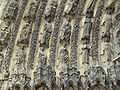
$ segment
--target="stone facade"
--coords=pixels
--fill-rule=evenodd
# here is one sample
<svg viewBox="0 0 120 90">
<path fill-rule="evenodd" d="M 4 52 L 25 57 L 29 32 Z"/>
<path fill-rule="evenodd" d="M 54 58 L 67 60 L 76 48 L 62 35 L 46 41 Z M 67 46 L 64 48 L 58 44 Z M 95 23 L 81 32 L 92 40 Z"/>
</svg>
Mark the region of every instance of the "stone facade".
<svg viewBox="0 0 120 90">
<path fill-rule="evenodd" d="M 0 0 L 0 90 L 120 90 L 120 0 Z"/>
</svg>

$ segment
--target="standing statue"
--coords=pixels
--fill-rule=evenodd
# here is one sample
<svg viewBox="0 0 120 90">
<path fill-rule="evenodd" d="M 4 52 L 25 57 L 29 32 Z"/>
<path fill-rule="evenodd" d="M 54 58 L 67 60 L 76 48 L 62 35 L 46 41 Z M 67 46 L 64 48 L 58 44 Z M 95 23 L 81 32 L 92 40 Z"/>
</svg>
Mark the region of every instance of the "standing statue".
<svg viewBox="0 0 120 90">
<path fill-rule="evenodd" d="M 40 47 L 40 49 L 37 61 L 38 61 L 38 67 L 44 67 L 46 64 L 47 60 L 47 56 L 45 52 L 44 53 L 44 48 L 42 47 Z"/>
<path fill-rule="evenodd" d="M 53 0 L 49 3 L 51 4 L 49 5 L 46 13 L 45 14 L 45 18 L 49 18 L 49 20 L 55 19 L 54 18 L 56 13 L 57 5 L 58 5 L 57 2 L 59 0 Z"/>
<path fill-rule="evenodd" d="M 63 24 L 62 27 L 62 28 L 60 32 L 60 37 L 59 35 L 60 41 L 64 41 L 69 42 L 70 40 L 71 30 L 70 19 L 68 17 Z"/>
<path fill-rule="evenodd" d="M 68 0 L 68 2 L 66 6 L 64 11 L 64 15 L 74 15 L 77 8 L 77 7 L 79 0 Z"/>
<path fill-rule="evenodd" d="M 40 41 L 40 45 L 47 45 L 45 46 L 49 47 L 49 43 L 50 37 L 52 31 L 52 27 L 51 23 L 47 22 L 46 22 L 44 26 L 43 32 L 42 35 L 43 33 L 41 40 Z"/>
<path fill-rule="evenodd" d="M 22 29 L 21 34 L 20 32 L 20 36 L 17 42 L 19 44 L 23 44 L 28 46 L 29 44 L 29 40 L 31 32 L 31 24 L 33 23 L 29 22 L 26 22 Z"/>
<path fill-rule="evenodd" d="M 15 65 L 14 69 L 16 69 L 14 72 L 18 73 L 16 74 L 25 73 L 25 58 L 26 56 L 24 52 L 24 46 L 19 46 L 19 47 L 16 51 L 16 58 L 14 59 Z"/>
<path fill-rule="evenodd" d="M 16 20 L 15 19 L 17 15 L 18 9 L 18 0 L 12 0 L 9 5 L 7 11 L 7 13 L 5 13 L 4 19 Z"/>
<path fill-rule="evenodd" d="M 7 44 L 9 39 L 10 39 L 10 35 L 11 31 L 10 27 L 11 23 L 12 22 L 8 21 L 6 22 L 5 23 L 5 24 L 1 30 L 0 33 L 0 40 L 1 44 Z"/>
<path fill-rule="evenodd" d="M 60 53 L 59 54 L 58 61 L 59 59 L 57 67 L 59 67 L 61 64 L 62 68 L 68 66 L 69 62 L 69 55 L 68 51 L 66 47 L 66 46 L 65 42 L 61 47 L 59 51 Z M 62 65 L 63 65 L 63 66 L 62 67 Z"/>
</svg>

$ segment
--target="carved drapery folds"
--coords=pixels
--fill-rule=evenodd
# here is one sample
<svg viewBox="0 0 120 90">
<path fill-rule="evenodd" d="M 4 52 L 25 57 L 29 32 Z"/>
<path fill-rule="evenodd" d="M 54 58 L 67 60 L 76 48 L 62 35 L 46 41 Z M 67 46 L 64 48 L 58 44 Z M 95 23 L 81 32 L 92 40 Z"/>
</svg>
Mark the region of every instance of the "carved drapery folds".
<svg viewBox="0 0 120 90">
<path fill-rule="evenodd" d="M 52 24 L 50 22 L 46 22 L 44 26 L 43 32 L 42 33 L 42 37 L 39 42 L 40 42 L 40 46 L 44 46 L 49 47 L 49 42 L 52 30 Z"/>
<path fill-rule="evenodd" d="M 62 69 L 67 66 L 69 65 L 69 53 L 67 49 L 67 44 L 63 44 L 60 48 L 59 50 L 58 63 L 57 68 L 61 67 Z"/>
<path fill-rule="evenodd" d="M 64 41 L 69 43 L 70 41 L 71 31 L 70 18 L 66 18 L 62 25 L 62 27 L 60 31 L 60 37 L 59 35 L 60 42 Z"/>
</svg>

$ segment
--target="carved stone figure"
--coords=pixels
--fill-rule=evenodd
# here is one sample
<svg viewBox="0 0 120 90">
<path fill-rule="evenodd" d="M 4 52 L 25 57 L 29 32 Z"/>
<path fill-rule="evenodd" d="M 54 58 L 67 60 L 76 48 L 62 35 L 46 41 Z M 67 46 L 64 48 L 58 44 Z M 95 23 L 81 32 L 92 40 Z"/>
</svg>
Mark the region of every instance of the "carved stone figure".
<svg viewBox="0 0 120 90">
<path fill-rule="evenodd" d="M 66 47 L 66 44 L 64 44 L 60 47 L 58 61 L 59 59 L 59 65 L 65 64 L 63 65 L 67 66 L 68 66 L 69 59 L 69 55 L 68 51 Z M 65 66 L 63 66 L 63 67 L 64 67 Z"/>
<path fill-rule="evenodd" d="M 21 34 L 20 32 L 20 36 L 17 42 L 17 44 L 22 44 L 26 46 L 30 45 L 29 44 L 29 40 L 31 33 L 32 22 L 26 22 L 22 29 Z"/>
<path fill-rule="evenodd" d="M 60 37 L 59 35 L 60 41 L 64 41 L 69 42 L 70 40 L 71 30 L 70 19 L 68 18 L 63 22 L 62 27 L 60 33 Z"/>
<path fill-rule="evenodd" d="M 24 16 L 25 21 L 27 18 L 28 20 L 33 22 L 35 19 L 36 12 L 38 7 L 38 4 L 39 0 L 35 2 L 30 2 L 29 8 L 28 11 Z"/>
<path fill-rule="evenodd" d="M 45 46 L 49 47 L 49 43 L 50 37 L 52 31 L 52 27 L 51 23 L 47 22 L 46 22 L 44 26 L 44 27 L 41 40 L 40 41 L 40 45 L 42 46 L 43 45 L 47 45 Z"/>
<path fill-rule="evenodd" d="M 40 47 L 40 49 L 37 61 L 38 61 L 38 67 L 44 67 L 46 64 L 47 60 L 47 56 L 45 52 L 44 53 L 44 48 L 42 47 Z"/>
<path fill-rule="evenodd" d="M 49 18 L 50 20 L 54 19 L 56 12 L 57 7 L 58 3 L 57 5 L 58 0 L 51 0 L 50 5 L 49 5 L 46 13 L 45 14 L 45 18 Z"/>
<path fill-rule="evenodd" d="M 1 44 L 7 44 L 9 39 L 10 39 L 11 28 L 10 27 L 11 23 L 12 22 L 9 21 L 5 22 L 5 23 L 2 29 L 1 28 L 0 36 L 0 40 Z"/>
<path fill-rule="evenodd" d="M 83 63 L 89 64 L 89 54 L 90 50 L 89 46 L 85 44 L 86 45 L 83 45 L 82 51 L 83 49 L 82 54 L 82 58 L 83 62 L 81 63 L 85 64 Z"/>
<path fill-rule="evenodd" d="M 0 54 L 0 71 L 1 73 L 1 68 L 4 57 L 3 53 L 1 51 Z"/>
<path fill-rule="evenodd" d="M 25 72 L 25 56 L 26 56 L 24 52 L 24 46 L 20 46 L 16 51 L 16 58 L 14 60 L 16 64 L 14 65 L 17 66 L 13 68 L 16 69 L 17 69 L 18 74 Z M 15 72 L 16 72 L 16 71 L 15 70 Z"/>
<path fill-rule="evenodd" d="M 4 19 L 6 19 L 15 20 L 18 10 L 18 0 L 13 0 L 9 3 L 8 7 L 7 12 L 4 17 Z"/>
<path fill-rule="evenodd" d="M 74 15 L 77 7 L 77 2 L 78 4 L 79 0 L 68 0 L 68 2 L 64 10 L 64 15 Z"/>
</svg>

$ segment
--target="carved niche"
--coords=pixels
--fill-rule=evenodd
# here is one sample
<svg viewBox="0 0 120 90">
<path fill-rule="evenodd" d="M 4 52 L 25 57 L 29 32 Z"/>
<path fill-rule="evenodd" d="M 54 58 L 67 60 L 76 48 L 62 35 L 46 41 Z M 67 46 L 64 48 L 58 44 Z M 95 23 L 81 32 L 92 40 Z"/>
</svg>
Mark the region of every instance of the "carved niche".
<svg viewBox="0 0 120 90">
<path fill-rule="evenodd" d="M 24 26 L 22 28 L 22 32 L 21 30 L 20 36 L 17 42 L 18 46 L 20 44 L 26 45 L 24 46 L 28 46 L 29 45 L 29 41 L 32 30 L 32 22 L 26 22 Z"/>
<path fill-rule="evenodd" d="M 69 90 L 71 88 L 74 90 L 84 90 L 81 88 L 83 88 L 80 82 L 81 82 L 80 76 L 80 72 L 77 68 L 77 67 L 74 66 L 68 67 L 67 66 L 65 67 L 61 70 L 59 74 L 60 74 L 60 86 L 61 90 Z"/>
<path fill-rule="evenodd" d="M 68 0 L 67 5 L 65 7 L 64 11 L 64 15 L 69 15 L 73 16 L 75 14 L 79 0 Z"/>
<path fill-rule="evenodd" d="M 62 25 L 62 27 L 60 31 L 60 37 L 59 35 L 60 42 L 64 41 L 69 43 L 70 42 L 71 28 L 70 22 L 70 18 L 66 18 Z"/>
<path fill-rule="evenodd" d="M 58 3 L 57 4 L 58 0 L 51 0 L 50 4 L 47 9 L 47 10 L 44 15 L 46 20 L 48 17 L 49 20 L 53 20 L 55 16 Z"/>
<path fill-rule="evenodd" d="M 43 32 L 41 33 L 42 35 L 42 37 L 39 42 L 40 42 L 40 46 L 46 45 L 45 46 L 49 47 L 49 42 L 52 30 L 52 24 L 50 22 L 46 22 L 44 26 Z"/>
<path fill-rule="evenodd" d="M 41 90 L 41 88 L 50 88 L 47 90 L 51 89 L 49 90 L 55 90 L 57 89 L 53 89 L 57 86 L 55 85 L 56 83 L 56 78 L 55 77 L 56 73 L 54 69 L 51 67 L 53 66 L 47 65 L 47 55 L 44 51 L 44 47 L 40 47 L 40 48 L 37 61 L 38 64 L 34 73 L 34 86 L 33 90 L 39 90 L 40 89 Z"/>
<path fill-rule="evenodd" d="M 39 90 L 40 89 L 41 90 L 41 88 L 46 88 L 44 89 L 48 88 L 46 89 L 50 90 L 48 89 L 53 90 L 57 90 L 56 87 L 56 76 L 55 78 L 56 73 L 54 69 L 53 70 L 52 66 L 48 66 L 50 65 L 42 67 L 36 68 L 36 69 L 34 73 L 34 85 L 33 90 Z"/>
<path fill-rule="evenodd" d="M 4 16 L 4 19 L 16 20 L 15 19 L 17 15 L 18 9 L 18 0 L 13 0 L 9 3 L 7 11 Z"/>
<path fill-rule="evenodd" d="M 104 70 L 101 66 L 94 65 L 93 67 L 93 65 L 89 65 L 87 69 L 86 69 L 84 73 L 85 77 L 85 86 L 86 90 L 89 88 L 89 90 L 107 90 L 105 86 L 106 76 L 106 74 Z M 101 87 L 97 89 L 93 89 L 91 88 L 96 88 L 96 84 L 98 86 L 99 86 Z M 100 89 L 103 88 L 105 89 Z"/>
</svg>

